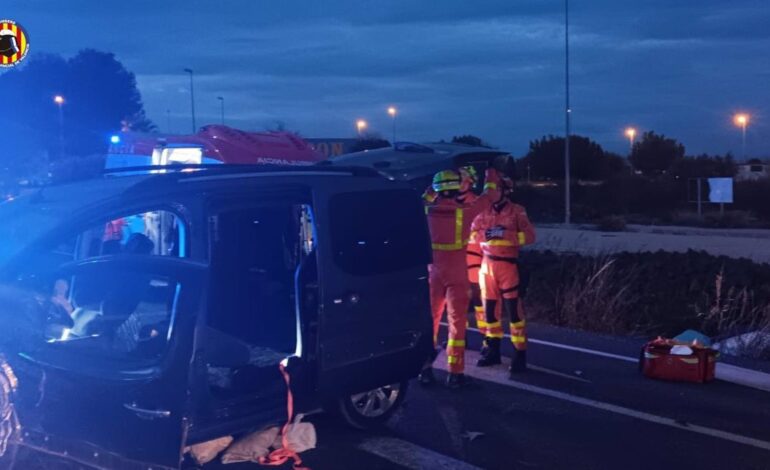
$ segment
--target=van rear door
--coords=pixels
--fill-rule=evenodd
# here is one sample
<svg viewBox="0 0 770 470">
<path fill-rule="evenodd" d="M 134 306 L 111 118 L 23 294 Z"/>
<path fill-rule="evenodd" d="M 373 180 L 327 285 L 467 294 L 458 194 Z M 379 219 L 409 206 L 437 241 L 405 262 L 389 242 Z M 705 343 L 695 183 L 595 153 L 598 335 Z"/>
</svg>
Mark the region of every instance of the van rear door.
<svg viewBox="0 0 770 470">
<path fill-rule="evenodd" d="M 321 297 L 318 337 L 319 386 L 324 395 L 360 392 L 416 376 L 432 351 L 432 323 L 429 305 L 427 266 L 431 256 L 428 232 L 421 200 L 417 192 L 395 183 L 385 184 L 383 189 L 370 189 L 373 181 L 367 177 L 351 181 L 344 191 L 316 195 Z"/>
</svg>

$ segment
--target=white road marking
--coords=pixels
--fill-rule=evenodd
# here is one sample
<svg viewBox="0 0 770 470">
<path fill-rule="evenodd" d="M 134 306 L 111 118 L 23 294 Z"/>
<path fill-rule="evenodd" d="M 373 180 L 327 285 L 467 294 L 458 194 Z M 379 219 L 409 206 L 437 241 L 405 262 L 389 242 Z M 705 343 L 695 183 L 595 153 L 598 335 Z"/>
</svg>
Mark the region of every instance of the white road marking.
<svg viewBox="0 0 770 470">
<path fill-rule="evenodd" d="M 538 340 L 533 338 L 528 338 L 527 341 L 534 344 L 538 344 L 546 346 L 589 354 L 623 361 L 637 363 L 639 359 L 600 351 L 596 350 L 583 348 L 552 342 L 542 340 Z M 467 330 L 479 333 L 482 333 L 476 328 L 468 327 Z M 505 337 L 510 339 L 510 335 L 506 334 Z M 446 322 L 441 324 L 447 326 Z"/>
<path fill-rule="evenodd" d="M 376 437 L 365 439 L 357 448 L 378 456 L 400 466 L 415 470 L 421 470 L 427 468 L 441 470 L 481 470 L 480 468 L 467 463 L 419 446 L 403 440 L 391 437 Z"/>
<path fill-rule="evenodd" d="M 670 418 L 660 416 L 620 406 L 528 384 L 508 379 L 507 374 L 501 374 L 497 371 L 484 368 L 471 367 L 466 367 L 466 374 L 472 377 L 529 392 L 622 415 L 645 421 L 713 437 L 766 450 L 770 451 L 770 442 L 765 441 L 720 430 L 688 423 L 682 423 Z M 442 352 L 434 363 L 437 368 L 447 370 L 445 354 Z M 466 351 L 466 363 L 471 364 L 480 356 L 476 351 Z"/>
<path fill-rule="evenodd" d="M 592 383 L 590 380 L 565 373 L 546 368 L 530 364 L 529 363 L 528 368 L 529 369 L 543 373 L 560 377 L 585 383 Z"/>
<path fill-rule="evenodd" d="M 770 374 L 740 367 L 724 363 L 718 362 L 716 366 L 716 378 L 720 380 L 744 386 L 770 392 Z M 564 344 L 529 338 L 529 342 L 555 348 L 573 351 L 633 363 L 638 363 L 638 358 L 614 354 L 596 350 L 572 346 Z M 466 330 L 481 333 L 478 329 L 470 327 Z M 447 326 L 447 324 L 442 322 L 442 325 Z M 504 337 L 510 338 L 509 334 Z"/>
</svg>

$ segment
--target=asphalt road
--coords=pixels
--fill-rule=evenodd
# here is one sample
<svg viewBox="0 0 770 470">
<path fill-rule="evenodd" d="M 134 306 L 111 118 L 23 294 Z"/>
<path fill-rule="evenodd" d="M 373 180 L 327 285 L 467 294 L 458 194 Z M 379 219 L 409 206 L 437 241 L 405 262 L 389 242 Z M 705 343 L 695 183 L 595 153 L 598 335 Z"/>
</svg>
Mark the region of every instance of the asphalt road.
<svg viewBox="0 0 770 470">
<path fill-rule="evenodd" d="M 490 369 L 468 368 L 468 374 L 477 378 L 475 387 L 454 392 L 440 386 L 425 389 L 413 383 L 404 407 L 381 432 L 361 432 L 348 429 L 327 415 L 317 415 L 309 419 L 317 425 L 318 447 L 303 454 L 305 464 L 316 470 L 357 468 L 366 469 L 603 469 L 607 468 L 642 469 L 694 468 L 703 469 L 770 469 L 770 393 L 722 381 L 704 385 L 660 382 L 642 378 L 632 360 L 639 352 L 639 340 L 605 337 L 534 325 L 530 336 L 539 341 L 529 344 L 531 370 L 510 382 L 505 365 Z M 253 469 L 262 467 L 251 464 L 221 466 L 214 464 L 206 468 Z M 471 350 L 479 350 L 481 338 L 473 331 L 468 337 Z M 561 348 L 550 343 L 586 348 L 580 351 Z M 468 354 L 468 363 L 475 362 L 476 351 Z"/>
</svg>

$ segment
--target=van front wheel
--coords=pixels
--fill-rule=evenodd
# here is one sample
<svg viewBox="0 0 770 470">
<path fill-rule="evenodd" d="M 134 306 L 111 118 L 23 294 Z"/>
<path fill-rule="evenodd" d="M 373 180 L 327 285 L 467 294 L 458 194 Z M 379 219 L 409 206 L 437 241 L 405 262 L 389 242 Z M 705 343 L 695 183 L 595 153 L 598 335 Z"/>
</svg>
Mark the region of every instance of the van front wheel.
<svg viewBox="0 0 770 470">
<path fill-rule="evenodd" d="M 404 381 L 399 383 L 383 386 L 369 391 L 339 398 L 337 407 L 340 415 L 349 425 L 358 429 L 371 429 L 384 425 L 403 402 L 408 388 L 408 382 Z"/>
</svg>

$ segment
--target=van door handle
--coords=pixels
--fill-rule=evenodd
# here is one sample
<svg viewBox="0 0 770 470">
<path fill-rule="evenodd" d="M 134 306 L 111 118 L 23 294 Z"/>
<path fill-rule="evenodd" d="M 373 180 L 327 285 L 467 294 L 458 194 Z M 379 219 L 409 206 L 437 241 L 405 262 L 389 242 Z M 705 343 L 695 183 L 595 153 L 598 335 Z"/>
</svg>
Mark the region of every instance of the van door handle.
<svg viewBox="0 0 770 470">
<path fill-rule="evenodd" d="M 169 418 L 171 415 L 171 411 L 167 410 L 153 410 L 140 407 L 135 403 L 128 403 L 123 405 L 127 410 L 131 411 L 141 418 L 150 420 L 160 418 Z"/>
</svg>

